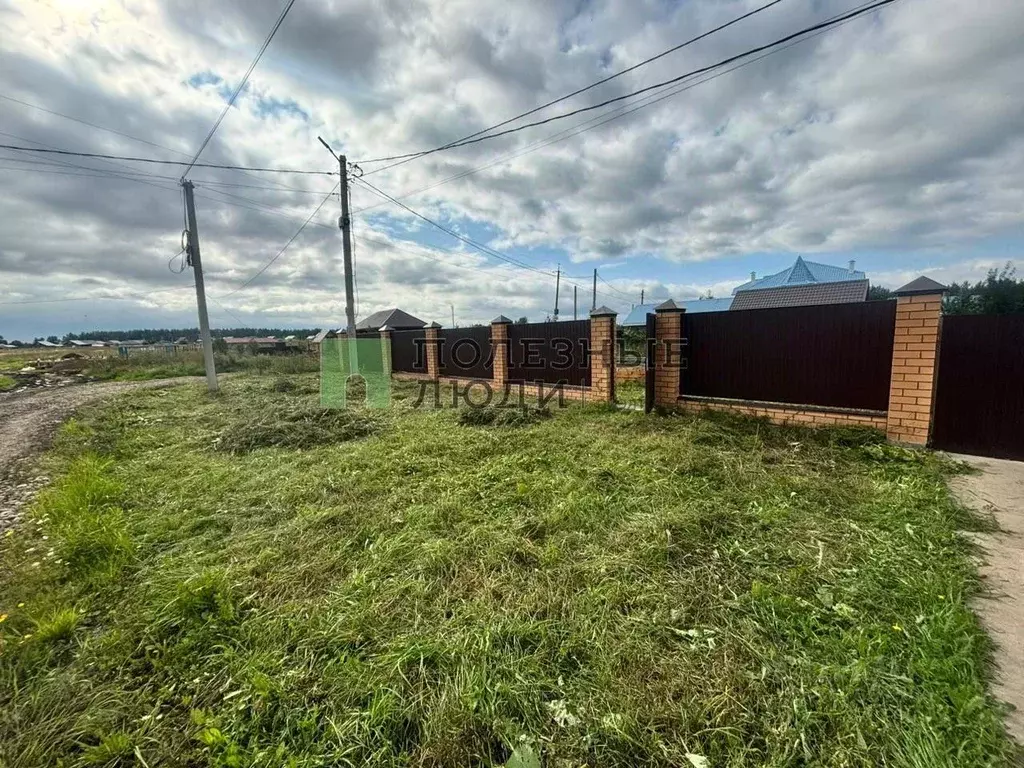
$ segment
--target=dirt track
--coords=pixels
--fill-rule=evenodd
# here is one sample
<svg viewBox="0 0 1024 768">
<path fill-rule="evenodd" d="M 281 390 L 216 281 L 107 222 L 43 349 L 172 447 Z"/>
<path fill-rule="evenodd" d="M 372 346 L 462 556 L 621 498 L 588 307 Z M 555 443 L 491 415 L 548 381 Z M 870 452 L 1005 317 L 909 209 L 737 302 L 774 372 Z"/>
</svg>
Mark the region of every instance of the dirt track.
<svg viewBox="0 0 1024 768">
<path fill-rule="evenodd" d="M 77 408 L 100 399 L 135 389 L 163 387 L 194 381 L 191 377 L 137 382 L 105 382 L 55 388 L 39 389 L 0 395 L 0 533 L 14 525 L 23 506 L 48 479 L 34 472 L 34 459 L 49 446 L 57 426 L 70 416 Z"/>
<path fill-rule="evenodd" d="M 975 602 L 975 609 L 996 644 L 995 658 L 997 667 L 993 690 L 998 697 L 1013 707 L 1007 718 L 1008 731 L 1020 744 L 1024 744 L 1024 462 L 967 456 L 955 456 L 980 470 L 979 474 L 956 477 L 952 490 L 964 504 L 981 512 L 993 514 L 1000 529 L 997 533 L 973 535 L 985 553 L 980 569 L 987 593 Z"/>
</svg>

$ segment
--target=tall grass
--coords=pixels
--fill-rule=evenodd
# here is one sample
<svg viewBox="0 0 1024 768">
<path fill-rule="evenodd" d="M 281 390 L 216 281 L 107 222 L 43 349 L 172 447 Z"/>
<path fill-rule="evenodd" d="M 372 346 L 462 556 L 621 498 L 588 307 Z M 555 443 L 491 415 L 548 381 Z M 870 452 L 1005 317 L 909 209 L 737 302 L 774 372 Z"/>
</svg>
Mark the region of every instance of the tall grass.
<svg viewBox="0 0 1024 768">
<path fill-rule="evenodd" d="M 51 470 L 61 477 L 24 527 L 2 544 L 0 651 L 0 764 L 17 765 L 142 763 L 150 765 L 559 766 L 761 766 L 1006 766 L 1014 755 L 987 689 L 988 642 L 966 604 L 978 587 L 969 545 L 956 531 L 978 524 L 951 500 L 943 482 L 953 468 L 935 457 L 880 444 L 869 431 L 784 428 L 726 415 L 655 417 L 576 406 L 511 427 L 442 410 L 413 411 L 405 388 L 392 411 L 375 414 L 377 432 L 356 440 L 305 448 L 259 447 L 238 456 L 216 450 L 217 439 L 256 414 L 316 405 L 309 386 L 284 392 L 249 378 L 228 380 L 219 400 L 203 398 L 200 386 L 133 394 L 127 404 L 92 413 L 62 436 Z M 85 510 L 94 546 L 73 548 L 72 510 Z M 53 547 L 55 556 L 33 567 L 41 547 Z"/>
<path fill-rule="evenodd" d="M 88 360 L 86 373 L 96 378 L 104 380 L 147 380 L 187 376 L 202 376 L 206 372 L 202 352 L 190 351 L 171 355 L 158 352 L 149 352 L 120 356 L 110 356 Z M 228 353 L 215 355 L 215 366 L 219 373 L 246 371 L 258 374 L 295 374 L 313 372 L 319 370 L 319 359 L 305 355 L 256 355 Z"/>
</svg>

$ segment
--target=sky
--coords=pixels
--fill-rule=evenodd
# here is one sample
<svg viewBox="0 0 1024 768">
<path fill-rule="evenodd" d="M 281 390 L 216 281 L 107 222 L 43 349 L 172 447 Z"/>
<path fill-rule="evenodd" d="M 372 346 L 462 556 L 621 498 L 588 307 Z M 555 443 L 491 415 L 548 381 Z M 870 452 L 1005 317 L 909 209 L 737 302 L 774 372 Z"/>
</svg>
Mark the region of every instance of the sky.
<svg viewBox="0 0 1024 768">
<path fill-rule="evenodd" d="M 786 268 L 796 257 L 845 266 L 852 258 L 876 286 L 896 287 L 923 273 L 942 282 L 976 280 L 1009 261 L 1024 267 L 1024 18 L 1017 0 L 903 0 L 712 79 L 684 81 L 679 92 L 658 91 L 563 120 L 397 165 L 367 161 L 444 145 L 601 79 L 760 6 L 761 0 L 298 0 L 200 159 L 207 163 L 319 171 L 308 175 L 192 169 L 212 326 L 337 327 L 344 324 L 344 286 L 336 194 L 295 234 L 336 183 L 337 163 L 316 139 L 319 135 L 361 167 L 365 180 L 451 230 L 532 268 L 527 270 L 478 251 L 381 198 L 357 180 L 352 185 L 358 316 L 396 305 L 429 322 L 485 323 L 499 314 L 542 321 L 555 305 L 555 269 L 562 268 L 561 317 L 572 317 L 573 287 L 578 287 L 580 317 L 589 307 L 592 269 L 600 273 L 597 302 L 624 313 L 638 301 L 728 295 L 740 282 Z M 283 8 L 285 0 L 41 0 L 32 3 L 0 0 L 0 144 L 175 160 L 187 159 L 197 150 Z M 183 220 L 179 167 L 0 150 L 0 336 L 22 339 L 94 329 L 196 326 L 192 270 L 179 271 Z M 756 47 L 857 7 L 857 0 L 784 0 L 745 21 L 537 114 L 536 119 L 599 103 Z"/>
</svg>

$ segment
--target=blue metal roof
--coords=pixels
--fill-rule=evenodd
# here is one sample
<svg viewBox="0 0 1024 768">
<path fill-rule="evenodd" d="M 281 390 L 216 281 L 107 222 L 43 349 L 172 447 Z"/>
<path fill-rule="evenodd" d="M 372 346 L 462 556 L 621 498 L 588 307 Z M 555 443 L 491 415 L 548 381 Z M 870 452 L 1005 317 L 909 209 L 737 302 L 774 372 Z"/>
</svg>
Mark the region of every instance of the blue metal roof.
<svg viewBox="0 0 1024 768">
<path fill-rule="evenodd" d="M 732 297 L 690 300 L 677 303 L 689 313 L 717 312 L 729 310 L 733 300 Z M 647 314 L 654 313 L 656 308 L 661 302 L 648 304 L 636 305 L 618 325 L 632 327 L 645 325 Z"/>
<path fill-rule="evenodd" d="M 796 260 L 792 266 L 780 272 L 742 284 L 733 290 L 733 294 L 743 291 L 757 290 L 790 286 L 865 280 L 867 275 L 863 272 L 846 268 L 806 261 L 798 256 Z"/>
</svg>

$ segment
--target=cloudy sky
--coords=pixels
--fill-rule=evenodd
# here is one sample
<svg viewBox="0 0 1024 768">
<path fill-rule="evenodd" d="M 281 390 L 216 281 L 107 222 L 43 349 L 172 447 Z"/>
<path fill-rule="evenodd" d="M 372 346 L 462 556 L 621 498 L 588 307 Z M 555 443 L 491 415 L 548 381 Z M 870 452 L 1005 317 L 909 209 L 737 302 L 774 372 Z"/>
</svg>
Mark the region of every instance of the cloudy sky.
<svg viewBox="0 0 1024 768">
<path fill-rule="evenodd" d="M 672 94 L 659 91 L 554 123 L 406 163 L 364 178 L 420 212 L 537 270 L 525 270 L 474 250 L 355 184 L 352 193 L 360 316 L 396 305 L 428 320 L 485 321 L 500 313 L 540 320 L 553 307 L 555 265 L 563 268 L 562 316 L 572 316 L 572 282 L 580 285 L 580 307 L 588 306 L 591 269 L 600 270 L 599 302 L 625 312 L 639 297 L 684 299 L 708 292 L 723 297 L 755 270 L 761 275 L 787 267 L 797 255 L 837 265 L 854 258 L 875 284 L 894 287 L 924 272 L 942 281 L 982 278 L 989 268 L 1024 257 L 1024 19 L 1019 0 L 899 0 L 891 6 L 743 67 Z M 337 166 L 315 137 L 319 136 L 356 161 L 427 149 L 487 127 L 622 69 L 761 5 L 755 0 L 298 0 L 203 156 L 203 162 L 332 172 Z M 197 149 L 282 9 L 284 0 L 0 0 L 0 144 L 182 160 Z M 178 167 L 0 151 L 0 333 L 9 339 L 100 328 L 195 325 L 191 271 L 175 275 L 183 217 Z M 345 309 L 335 195 L 264 274 L 239 289 L 284 246 L 332 187 L 331 176 L 193 170 L 212 325 L 341 326 Z M 744 22 L 537 115 L 543 117 L 601 102 L 730 56 L 857 7 L 858 0 L 784 0 Z M 362 163 L 367 174 L 385 164 Z"/>
</svg>

